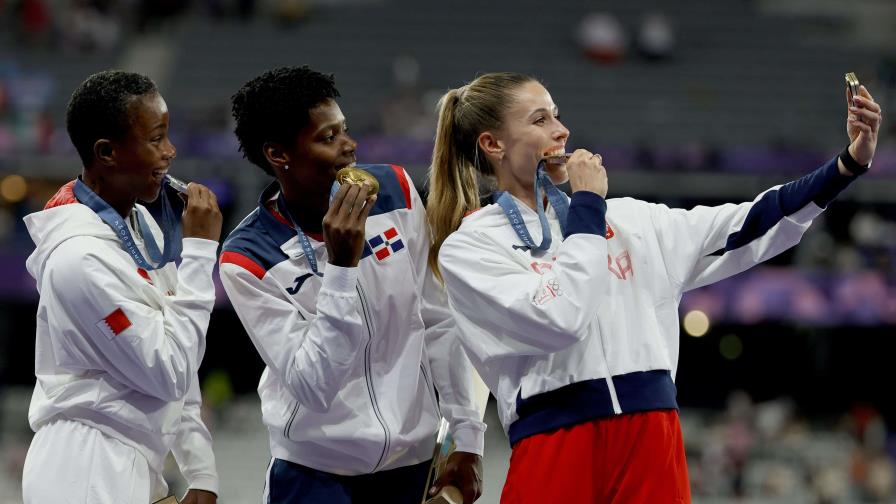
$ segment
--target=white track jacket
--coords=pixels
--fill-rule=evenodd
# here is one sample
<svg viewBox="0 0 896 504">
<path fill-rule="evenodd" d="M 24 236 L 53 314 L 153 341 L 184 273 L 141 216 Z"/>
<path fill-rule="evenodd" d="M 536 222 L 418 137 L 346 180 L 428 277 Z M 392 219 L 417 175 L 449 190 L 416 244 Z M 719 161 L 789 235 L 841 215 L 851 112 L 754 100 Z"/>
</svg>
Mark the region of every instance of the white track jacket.
<svg viewBox="0 0 896 504">
<path fill-rule="evenodd" d="M 548 212 L 554 243 L 545 253 L 531 253 L 518 238 L 499 205 L 491 204 L 465 217 L 458 231 L 449 236 L 440 250 L 439 263 L 464 346 L 477 370 L 498 400 L 500 418 L 512 444 L 528 436 L 593 419 L 630 412 L 677 408 L 674 380 L 679 352 L 678 306 L 683 292 L 732 276 L 774 256 L 797 243 L 813 219 L 853 178 L 839 174 L 836 158 L 815 171 L 795 181 L 763 191 L 753 202 L 681 210 L 628 198 L 605 200 L 594 193 L 580 192 L 572 194 L 565 240 L 553 209 Z M 542 238 L 536 212 L 524 204 L 517 202 L 535 244 Z"/>
<path fill-rule="evenodd" d="M 445 296 L 427 266 L 428 234 L 424 208 L 411 180 L 401 167 L 390 165 L 373 165 L 363 167 L 379 179 L 380 192 L 367 220 L 365 250 L 357 268 L 343 268 L 329 264 L 325 245 L 320 236 L 309 235 L 322 278 L 313 274 L 293 227 L 271 205 L 280 188 L 275 181 L 262 194 L 258 206 L 227 238 L 220 261 L 223 286 L 266 366 L 258 387 L 273 457 L 343 476 L 365 474 L 415 464 L 431 458 L 440 414 L 449 420 L 458 451 L 483 454 L 485 428 L 473 398 L 472 367 L 460 344 Z"/>
<path fill-rule="evenodd" d="M 62 417 L 87 424 L 139 450 L 146 457 L 152 470 L 161 475 L 167 453 L 172 451 L 190 487 L 218 493 L 218 481 L 210 434 L 200 417 L 201 400 L 197 372 L 204 353 L 205 336 L 214 299 L 212 276 L 218 242 L 195 238 L 183 239 L 182 263 L 179 268 L 172 263 L 151 272 L 138 267 L 123 248 L 114 231 L 89 208 L 75 200 L 71 182 L 62 188 L 45 209 L 23 218 L 36 247 L 26 262 L 29 273 L 35 278 L 40 295 L 37 318 L 35 372 L 37 380 L 29 411 L 29 423 L 35 432 L 54 418 Z M 161 231 L 147 210 L 138 204 L 133 211 L 143 212 L 158 243 L 162 244 Z"/>
</svg>

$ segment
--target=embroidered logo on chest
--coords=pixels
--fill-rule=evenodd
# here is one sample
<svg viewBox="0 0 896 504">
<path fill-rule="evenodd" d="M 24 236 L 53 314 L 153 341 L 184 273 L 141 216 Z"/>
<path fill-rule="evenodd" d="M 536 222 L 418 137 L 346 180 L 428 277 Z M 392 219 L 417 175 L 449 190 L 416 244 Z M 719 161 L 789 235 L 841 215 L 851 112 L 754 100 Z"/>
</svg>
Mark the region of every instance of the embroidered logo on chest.
<svg viewBox="0 0 896 504">
<path fill-rule="evenodd" d="M 293 287 L 289 287 L 285 289 L 290 295 L 294 295 L 298 293 L 304 283 L 310 278 L 314 276 L 311 272 L 295 277 Z M 318 276 L 323 277 L 323 273 L 319 273 Z"/>
<path fill-rule="evenodd" d="M 367 241 L 373 254 L 378 261 L 382 261 L 405 248 L 400 235 L 394 226 Z"/>
</svg>

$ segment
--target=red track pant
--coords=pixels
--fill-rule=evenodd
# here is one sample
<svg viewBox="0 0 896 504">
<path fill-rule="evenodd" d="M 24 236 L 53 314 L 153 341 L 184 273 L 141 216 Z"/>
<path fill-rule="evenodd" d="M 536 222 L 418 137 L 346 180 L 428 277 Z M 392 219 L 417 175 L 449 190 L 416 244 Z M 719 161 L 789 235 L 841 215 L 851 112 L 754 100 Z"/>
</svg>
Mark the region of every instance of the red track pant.
<svg viewBox="0 0 896 504">
<path fill-rule="evenodd" d="M 658 504 L 669 503 L 678 504 L 691 502 L 687 467 L 679 418 L 677 410 L 659 410 L 598 419 L 554 431 L 525 438 L 513 447 L 508 476 L 502 493 L 501 504 L 626 504 L 643 503 Z"/>
</svg>

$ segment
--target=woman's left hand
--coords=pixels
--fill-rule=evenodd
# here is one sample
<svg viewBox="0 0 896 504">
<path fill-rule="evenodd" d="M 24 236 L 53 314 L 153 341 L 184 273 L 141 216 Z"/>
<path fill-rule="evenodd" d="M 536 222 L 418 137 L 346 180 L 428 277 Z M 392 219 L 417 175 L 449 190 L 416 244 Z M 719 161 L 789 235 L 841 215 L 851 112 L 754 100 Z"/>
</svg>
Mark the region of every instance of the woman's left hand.
<svg viewBox="0 0 896 504">
<path fill-rule="evenodd" d="M 848 148 L 850 153 L 857 163 L 861 165 L 866 165 L 870 163 L 874 155 L 878 137 L 878 132 L 882 121 L 881 109 L 864 86 L 860 86 L 859 93 L 851 102 L 847 91 L 848 114 L 847 123 L 847 131 L 851 142 Z"/>
<path fill-rule="evenodd" d="M 445 469 L 430 490 L 429 497 L 435 496 L 445 486 L 452 485 L 458 488 L 463 496 L 464 504 L 471 504 L 480 497 L 482 490 L 482 465 L 481 456 L 471 453 L 454 451 L 448 458 Z"/>
<path fill-rule="evenodd" d="M 190 489 L 181 501 L 181 504 L 216 504 L 216 494 L 205 490 Z"/>
</svg>

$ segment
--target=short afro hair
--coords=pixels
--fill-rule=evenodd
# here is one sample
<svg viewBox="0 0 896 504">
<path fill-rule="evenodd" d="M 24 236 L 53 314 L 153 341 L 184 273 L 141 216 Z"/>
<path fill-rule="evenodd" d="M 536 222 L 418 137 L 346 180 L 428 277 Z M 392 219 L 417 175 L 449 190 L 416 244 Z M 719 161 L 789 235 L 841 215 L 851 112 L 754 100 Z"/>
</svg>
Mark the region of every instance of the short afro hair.
<svg viewBox="0 0 896 504">
<path fill-rule="evenodd" d="M 129 108 L 134 98 L 159 92 L 155 84 L 150 78 L 140 74 L 115 70 L 108 70 L 91 75 L 73 92 L 66 111 L 66 126 L 69 136 L 86 167 L 94 161 L 94 145 L 98 139 L 122 139 L 131 128 L 131 120 Z"/>
<path fill-rule="evenodd" d="M 309 123 L 309 111 L 329 99 L 340 97 L 332 74 L 328 75 L 312 70 L 307 66 L 297 67 L 280 67 L 266 72 L 244 84 L 232 97 L 232 114 L 235 120 L 235 133 L 245 158 L 262 169 L 269 175 L 274 176 L 273 170 L 268 163 L 263 151 L 264 143 L 273 142 L 286 146 L 291 145 L 299 131 Z"/>
</svg>

